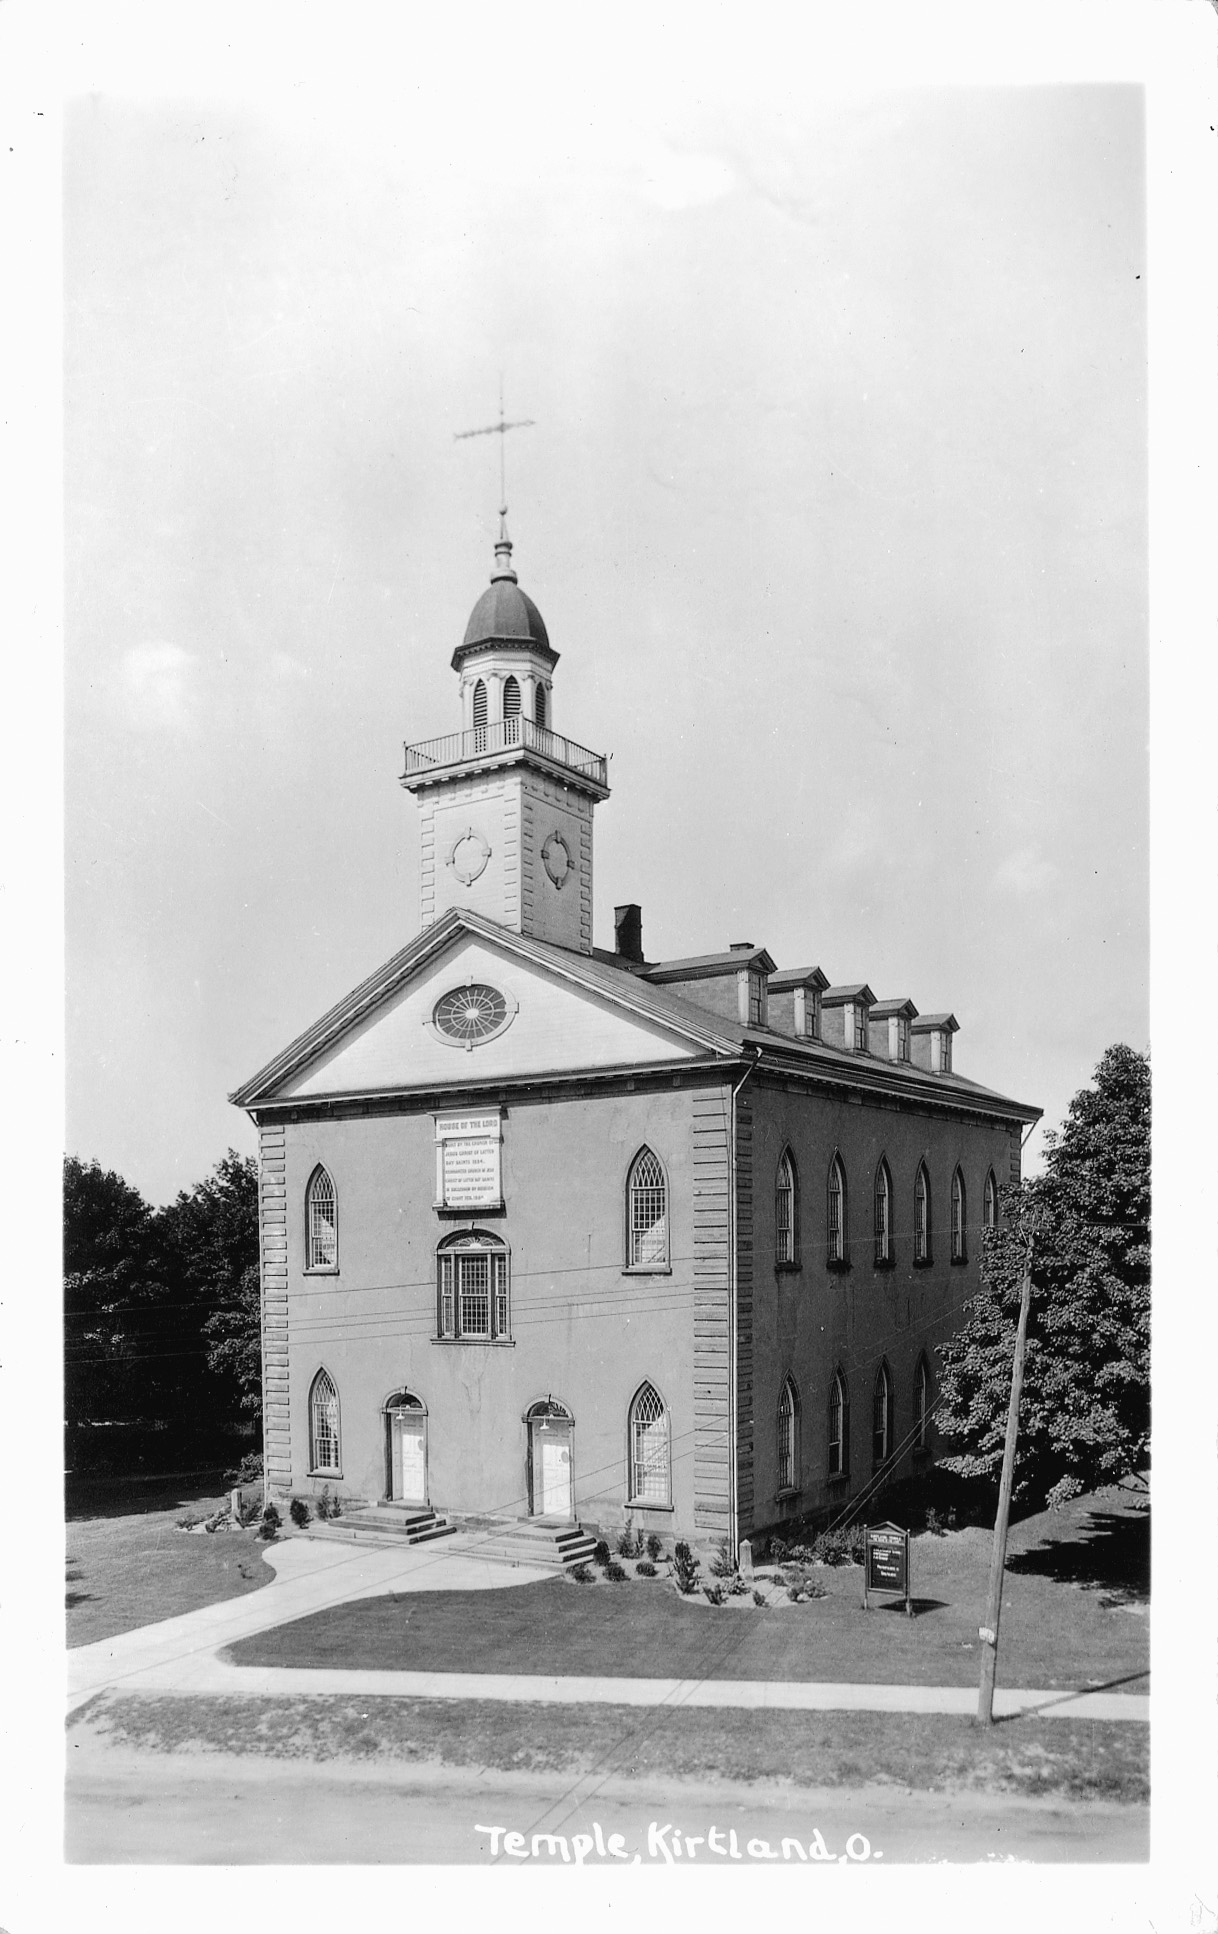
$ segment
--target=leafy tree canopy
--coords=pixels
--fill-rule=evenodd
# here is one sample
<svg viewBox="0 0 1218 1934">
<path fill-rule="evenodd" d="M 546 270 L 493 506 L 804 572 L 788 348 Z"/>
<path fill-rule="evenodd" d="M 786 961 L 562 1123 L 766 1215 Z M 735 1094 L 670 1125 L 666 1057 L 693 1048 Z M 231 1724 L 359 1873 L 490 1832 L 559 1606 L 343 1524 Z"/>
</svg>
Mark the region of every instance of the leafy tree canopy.
<svg viewBox="0 0 1218 1934">
<path fill-rule="evenodd" d="M 1147 1057 L 1120 1043 L 1106 1050 L 1090 1086 L 1075 1096 L 1061 1132 L 1048 1134 L 1045 1172 L 1019 1188 L 1003 1190 L 999 1226 L 986 1237 L 980 1294 L 967 1306 L 965 1326 L 940 1349 L 940 1399 L 936 1421 L 950 1453 L 941 1462 L 963 1474 L 996 1479 L 1001 1469 L 1026 1236 L 1033 1237 L 1032 1292 L 1020 1417 L 1015 1495 L 1054 1503 L 1146 1468 L 1149 1448 L 1150 1208 L 1150 1071 Z"/>
</svg>

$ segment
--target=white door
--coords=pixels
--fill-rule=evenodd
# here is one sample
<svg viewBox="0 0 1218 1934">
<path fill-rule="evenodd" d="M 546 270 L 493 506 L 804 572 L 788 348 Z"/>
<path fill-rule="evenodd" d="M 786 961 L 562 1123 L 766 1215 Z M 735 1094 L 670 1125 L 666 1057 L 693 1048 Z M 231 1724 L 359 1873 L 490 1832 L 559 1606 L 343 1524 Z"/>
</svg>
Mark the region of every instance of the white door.
<svg viewBox="0 0 1218 1934">
<path fill-rule="evenodd" d="M 534 1509 L 539 1515 L 568 1518 L 572 1516 L 570 1432 L 564 1428 L 556 1429 L 544 1426 L 536 1427 L 534 1437 L 535 1461 Z"/>
<path fill-rule="evenodd" d="M 421 1503 L 426 1501 L 426 1419 L 423 1413 L 399 1410 L 392 1412 L 393 1494 L 395 1499 Z"/>
</svg>

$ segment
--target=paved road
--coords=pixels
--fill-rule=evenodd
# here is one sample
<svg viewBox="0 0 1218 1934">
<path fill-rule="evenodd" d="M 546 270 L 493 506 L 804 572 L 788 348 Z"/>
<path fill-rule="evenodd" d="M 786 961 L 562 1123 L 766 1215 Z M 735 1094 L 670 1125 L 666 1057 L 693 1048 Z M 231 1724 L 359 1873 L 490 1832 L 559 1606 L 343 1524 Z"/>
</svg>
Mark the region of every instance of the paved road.
<svg viewBox="0 0 1218 1934">
<path fill-rule="evenodd" d="M 964 1795 L 944 1796 L 869 1788 L 798 1793 L 675 1784 L 654 1791 L 634 1781 L 571 1782 L 437 1769 L 296 1765 L 222 1755 L 192 1762 L 85 1744 L 68 1773 L 66 1855 L 73 1864 L 495 1864 L 505 1869 L 565 1863 L 616 1866 L 626 1861 L 699 1865 L 766 1864 L 766 1849 L 782 1862 L 784 1838 L 812 1854 L 810 1873 L 849 1859 L 893 1862 L 1141 1862 L 1148 1858 L 1148 1809 Z M 798 1849 L 788 1843 L 786 1863 L 800 1865 Z M 508 1832 L 522 1837 L 506 1849 Z"/>
</svg>

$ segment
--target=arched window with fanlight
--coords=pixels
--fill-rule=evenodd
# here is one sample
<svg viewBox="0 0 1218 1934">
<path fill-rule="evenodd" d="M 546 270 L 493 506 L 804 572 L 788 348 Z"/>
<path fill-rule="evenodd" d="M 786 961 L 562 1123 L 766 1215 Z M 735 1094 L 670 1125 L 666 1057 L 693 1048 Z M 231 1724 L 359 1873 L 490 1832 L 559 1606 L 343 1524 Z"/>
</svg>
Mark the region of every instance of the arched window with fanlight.
<svg viewBox="0 0 1218 1934">
<path fill-rule="evenodd" d="M 987 1172 L 983 1194 L 983 1228 L 987 1231 L 996 1229 L 998 1218 L 998 1189 L 994 1172 L 992 1168 Z"/>
<path fill-rule="evenodd" d="M 930 1181 L 925 1161 L 919 1164 L 915 1182 L 914 1263 L 925 1264 L 931 1262 L 931 1238 L 932 1234 Z"/>
<path fill-rule="evenodd" d="M 510 1286 L 509 1253 L 506 1245 L 498 1236 L 476 1229 L 448 1236 L 437 1248 L 437 1337 L 443 1341 L 495 1342 L 510 1339 Z"/>
<path fill-rule="evenodd" d="M 952 1178 L 951 1193 L 950 1253 L 952 1263 L 961 1264 L 967 1260 L 966 1237 L 967 1197 L 964 1179 L 961 1168 L 957 1165 Z"/>
<path fill-rule="evenodd" d="M 669 1225 L 667 1180 L 660 1160 L 649 1147 L 645 1146 L 637 1152 L 628 1172 L 626 1195 L 626 1266 L 628 1270 L 648 1271 L 667 1270 L 669 1266 Z"/>
<path fill-rule="evenodd" d="M 668 1506 L 671 1502 L 670 1422 L 667 1407 L 653 1384 L 647 1380 L 640 1387 L 630 1404 L 628 1424 L 630 1469 L 629 1474 L 630 1503 L 642 1506 L 651 1505 Z"/>
<path fill-rule="evenodd" d="M 309 1410 L 310 1472 L 320 1474 L 341 1474 L 341 1448 L 339 1402 L 337 1388 L 325 1367 L 318 1370 L 309 1389 Z"/>
<path fill-rule="evenodd" d="M 793 1157 L 789 1149 L 785 1149 L 780 1157 L 776 1174 L 775 1197 L 775 1260 L 778 1267 L 794 1267 L 799 1261 L 799 1220 L 798 1179 Z"/>
<path fill-rule="evenodd" d="M 875 1175 L 874 1212 L 874 1259 L 877 1267 L 886 1267 L 892 1263 L 892 1228 L 891 1207 L 892 1189 L 890 1172 L 885 1158 L 881 1157 Z"/>
<path fill-rule="evenodd" d="M 916 1452 L 929 1449 L 931 1404 L 931 1380 L 929 1364 L 926 1356 L 923 1352 L 919 1357 L 915 1370 L 914 1383 L 914 1429 L 913 1446 Z"/>
<path fill-rule="evenodd" d="M 338 1266 L 337 1204 L 334 1183 L 327 1169 L 320 1163 L 312 1172 L 306 1190 L 306 1271 L 336 1271 Z"/>
<path fill-rule="evenodd" d="M 539 682 L 535 687 L 534 694 L 534 719 L 537 726 L 544 730 L 548 728 L 547 692 L 544 684 Z"/>
<path fill-rule="evenodd" d="M 827 1183 L 826 1257 L 829 1267 L 846 1267 L 848 1260 L 847 1219 L 847 1186 L 844 1165 L 839 1155 L 835 1154 L 830 1164 Z"/>
<path fill-rule="evenodd" d="M 843 1371 L 839 1367 L 835 1372 L 830 1385 L 828 1408 L 828 1476 L 832 1478 L 846 1476 L 849 1470 L 849 1401 L 848 1388 Z"/>
<path fill-rule="evenodd" d="M 882 1466 L 892 1454 L 893 1440 L 894 1407 L 892 1379 L 886 1362 L 882 1362 L 877 1373 L 873 1394 L 873 1466 Z"/>
<path fill-rule="evenodd" d="M 777 1489 L 780 1494 L 798 1489 L 799 1458 L 798 1441 L 799 1405 L 797 1391 L 792 1377 L 788 1375 L 783 1384 L 780 1394 L 777 1415 Z"/>
</svg>

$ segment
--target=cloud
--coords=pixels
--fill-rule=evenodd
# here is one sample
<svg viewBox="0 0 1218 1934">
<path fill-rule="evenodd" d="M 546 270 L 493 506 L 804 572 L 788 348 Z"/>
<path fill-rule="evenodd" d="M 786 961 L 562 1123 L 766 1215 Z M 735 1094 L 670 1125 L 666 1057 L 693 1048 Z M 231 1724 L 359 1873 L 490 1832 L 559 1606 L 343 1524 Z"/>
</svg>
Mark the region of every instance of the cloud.
<svg viewBox="0 0 1218 1934">
<path fill-rule="evenodd" d="M 1060 868 L 1053 862 L 1043 857 L 1035 847 L 1028 846 L 1018 849 L 1007 857 L 997 869 L 993 877 L 993 885 L 1000 890 L 1022 897 L 1034 895 L 1054 885 L 1060 879 Z"/>
<path fill-rule="evenodd" d="M 736 185 L 736 175 L 726 163 L 714 156 L 705 154 L 681 154 L 656 149 L 647 158 L 642 192 L 646 198 L 665 210 L 677 211 L 714 202 L 729 194 Z"/>
<path fill-rule="evenodd" d="M 159 643 L 133 647 L 124 653 L 119 663 L 118 696 L 126 718 L 138 728 L 180 731 L 189 729 L 194 715 L 197 660 L 194 654 L 176 644 Z"/>
</svg>

